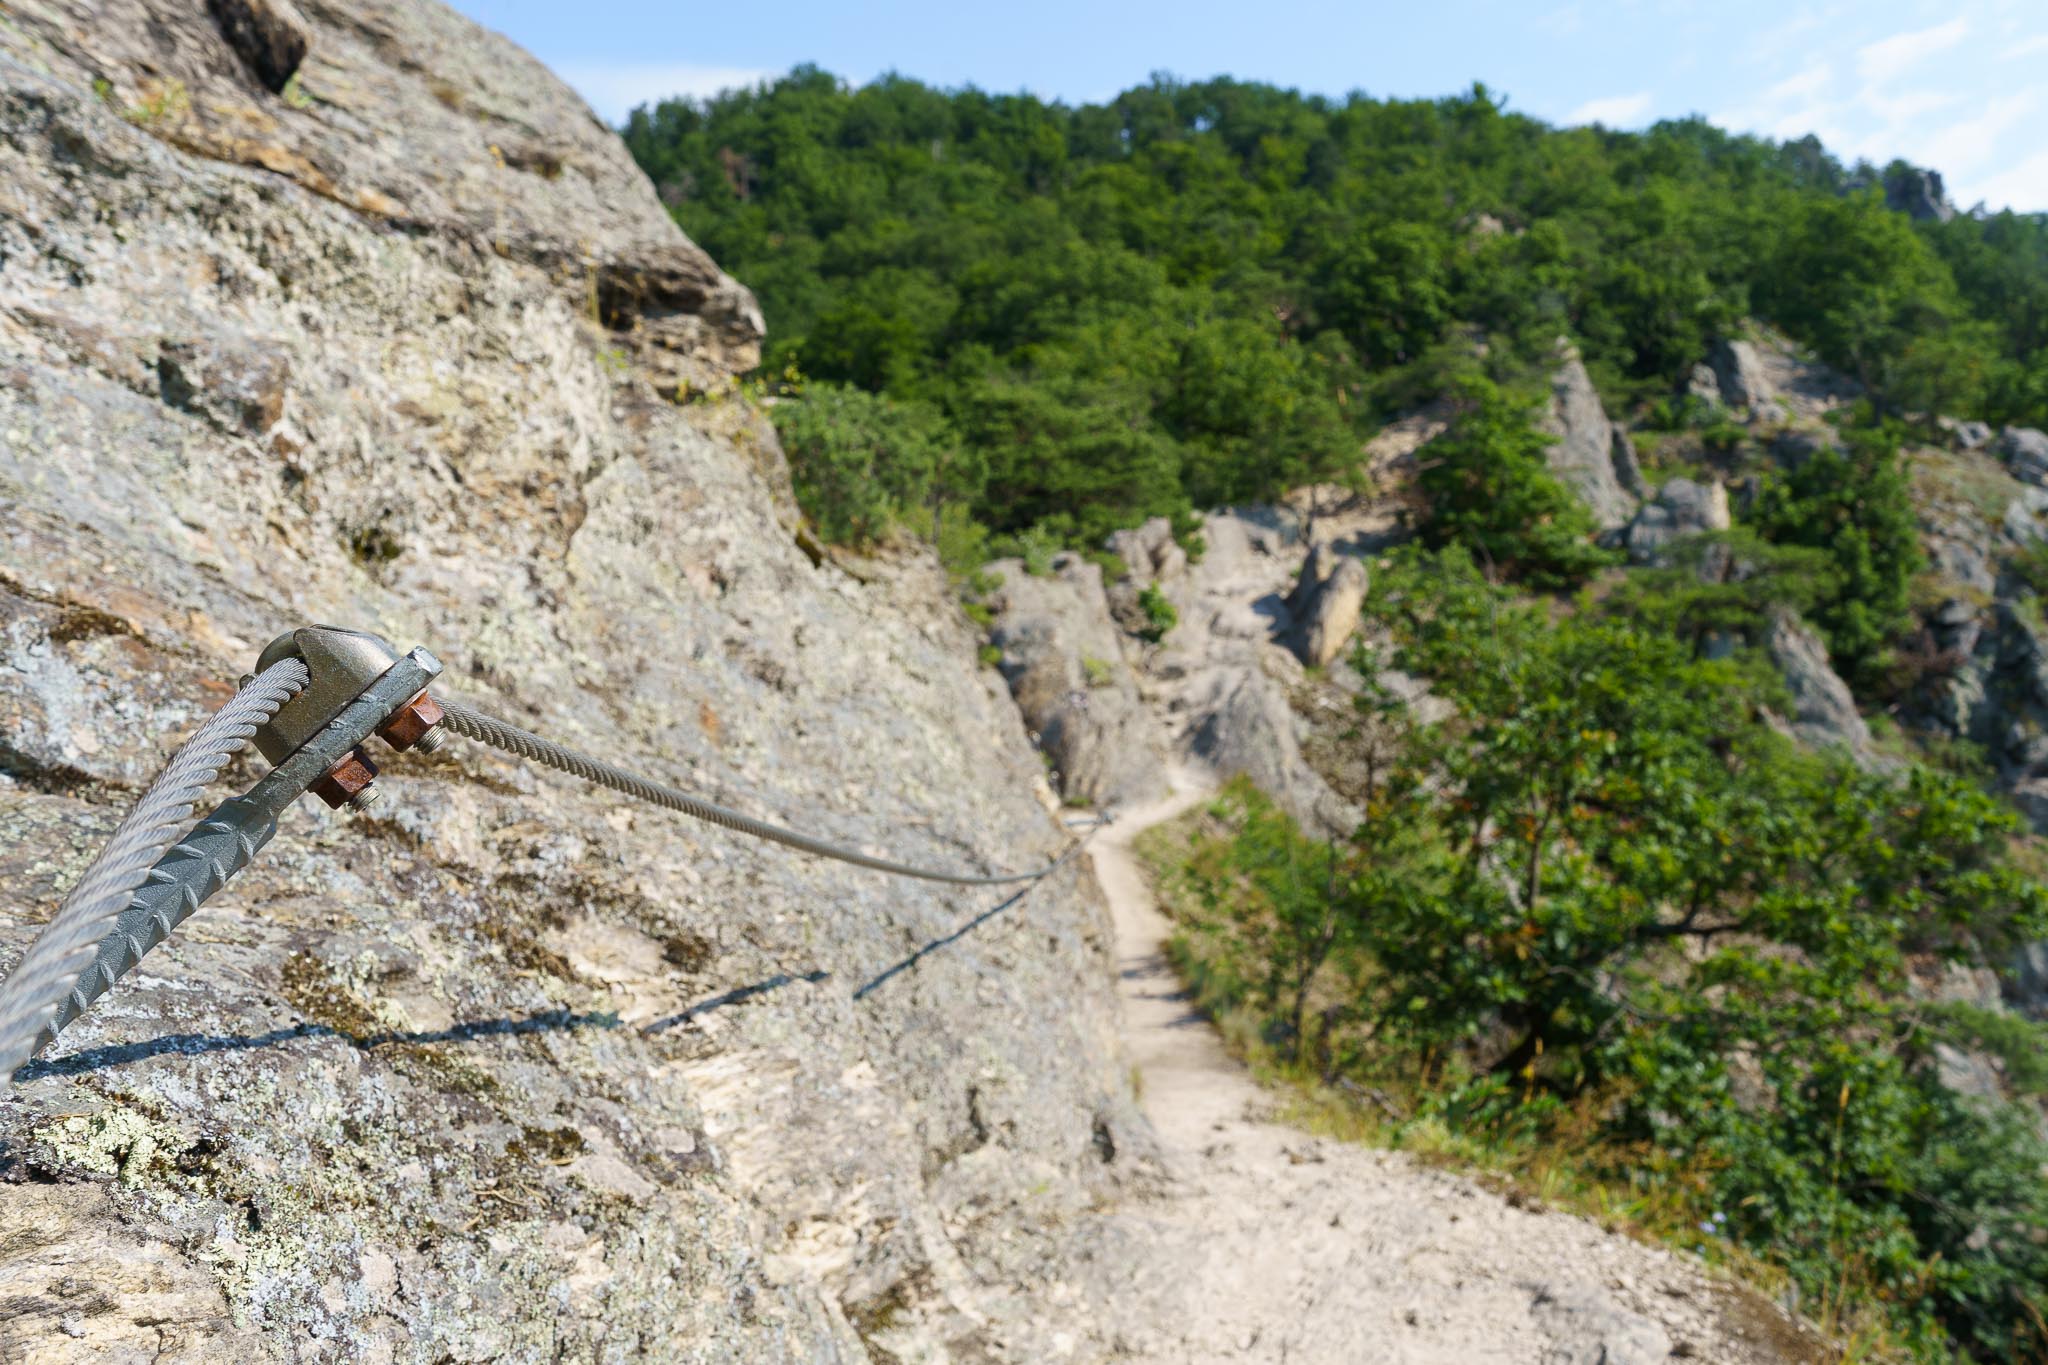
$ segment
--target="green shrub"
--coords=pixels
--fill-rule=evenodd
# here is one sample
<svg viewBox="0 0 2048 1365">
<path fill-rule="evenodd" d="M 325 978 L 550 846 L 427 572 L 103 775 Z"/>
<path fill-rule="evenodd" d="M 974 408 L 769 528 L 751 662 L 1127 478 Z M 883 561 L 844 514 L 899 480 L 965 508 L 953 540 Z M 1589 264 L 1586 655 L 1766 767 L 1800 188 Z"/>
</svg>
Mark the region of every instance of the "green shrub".
<svg viewBox="0 0 2048 1365">
<path fill-rule="evenodd" d="M 1836 669 L 1860 692 L 1874 691 L 1886 675 L 1893 644 L 1909 622 L 1910 582 L 1923 560 L 1909 476 L 1898 453 L 1897 434 L 1894 429 L 1854 429 L 1847 433 L 1847 449 L 1817 451 L 1795 469 L 1768 477 L 1747 519 L 1760 535 L 1779 545 L 1810 547 L 1826 554 L 1826 587 L 1810 614 L 1825 637 Z"/>
<path fill-rule="evenodd" d="M 826 540 L 860 547 L 875 543 L 908 516 L 921 521 L 926 532 L 941 530 L 946 505 L 970 495 L 979 474 L 939 412 L 924 404 L 899 402 L 840 385 L 813 382 L 802 385 L 799 396 L 782 398 L 769 410 L 785 451 L 798 501 Z"/>
<path fill-rule="evenodd" d="M 1157 643 L 1178 624 L 1177 610 L 1155 581 L 1146 585 L 1139 593 L 1138 604 L 1148 624 L 1142 633 L 1144 639 Z"/>
<path fill-rule="evenodd" d="M 1419 484 L 1430 505 L 1423 535 L 1431 546 L 1462 546 L 1499 576 L 1542 588 L 1570 587 L 1616 558 L 1591 543 L 1595 527 L 1590 512 L 1549 471 L 1544 452 L 1554 440 L 1532 427 L 1533 401 L 1512 397 L 1481 376 L 1468 375 L 1460 385 L 1461 412 L 1447 433 L 1423 449 Z"/>
</svg>

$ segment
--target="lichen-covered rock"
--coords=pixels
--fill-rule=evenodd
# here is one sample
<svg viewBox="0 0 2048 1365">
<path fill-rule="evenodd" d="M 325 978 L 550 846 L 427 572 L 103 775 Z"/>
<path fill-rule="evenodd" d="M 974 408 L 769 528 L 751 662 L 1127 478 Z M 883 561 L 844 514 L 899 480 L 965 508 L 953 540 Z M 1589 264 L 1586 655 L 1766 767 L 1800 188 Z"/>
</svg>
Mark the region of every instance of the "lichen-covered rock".
<svg viewBox="0 0 2048 1365">
<path fill-rule="evenodd" d="M 1339 656 L 1357 629 L 1370 581 L 1365 565 L 1355 557 L 1323 553 L 1331 547 L 1321 546 L 1307 561 L 1290 604 L 1295 616 L 1293 644 L 1304 664 L 1317 668 L 1326 666 Z"/>
<path fill-rule="evenodd" d="M 1115 807 L 1144 803 L 1166 792 L 1165 750 L 1160 733 L 1141 705 L 1097 565 L 1070 553 L 1054 558 L 1050 572 L 1035 577 L 1017 560 L 997 561 L 987 569 L 1002 581 L 988 602 L 996 614 L 990 642 L 1001 651 L 1000 669 L 1041 749 L 1050 758 L 1061 793 L 1074 802 Z"/>
<path fill-rule="evenodd" d="M 1780 612 L 1773 617 L 1765 645 L 1784 679 L 1794 704 L 1789 729 L 1803 742 L 1819 749 L 1843 749 L 1862 766 L 1872 766 L 1875 756 L 1869 727 L 1857 710 L 1848 687 L 1833 669 L 1825 646 L 1818 636 L 1792 613 Z"/>
<path fill-rule="evenodd" d="M 1962 420 L 1944 417 L 1939 420 L 1939 425 L 1947 433 L 1954 448 L 1965 451 L 1981 449 L 1992 441 L 1993 433 L 1989 425 L 1981 420 Z"/>
<path fill-rule="evenodd" d="M 2036 429 L 2008 426 L 2001 431 L 1994 447 L 1995 452 L 2016 478 L 2033 485 L 2048 485 L 2048 434 Z"/>
<path fill-rule="evenodd" d="M 1109 537 L 1108 550 L 1123 560 L 1134 582 L 1171 582 L 1185 572 L 1188 562 L 1186 553 L 1174 538 L 1171 521 L 1164 517 L 1154 517 L 1136 528 L 1117 531 Z"/>
<path fill-rule="evenodd" d="M 1575 348 L 1562 345 L 1559 367 L 1552 377 L 1550 402 L 1538 422 L 1539 429 L 1556 438 L 1545 455 L 1551 472 L 1586 504 L 1600 530 L 1607 531 L 1623 526 L 1635 511 L 1636 501 L 1617 474 L 1615 430 Z"/>
<path fill-rule="evenodd" d="M 11 965 L 140 785 L 278 631 L 313 620 L 365 627 L 442 655 L 446 690 L 725 803 L 890 855 L 991 871 L 1034 867 L 1067 845 L 1016 710 L 929 559 L 885 561 L 859 582 L 792 544 L 773 433 L 743 406 L 671 401 L 750 362 L 759 327 L 750 299 L 675 230 L 615 139 L 536 62 L 449 11 L 423 2 L 300 0 L 309 40 L 291 101 L 269 91 L 203 5 L 155 0 L 32 0 L 0 20 L 0 892 L 0 971 Z M 1019 898 L 886 878 L 741 839 L 454 742 L 435 756 L 393 756 L 378 816 L 351 820 L 303 802 L 259 861 L 75 1026 L 0 1107 L 0 1358 L 71 1359 L 1054 1359 L 1063 1348 L 1048 1286 L 1092 1273 L 1071 1218 L 1124 1190 L 1149 1147 L 1115 1043 L 1108 925 L 1080 862 Z"/>
<path fill-rule="evenodd" d="M 1659 488 L 1655 500 L 1644 505 L 1624 531 L 1623 542 L 1633 563 L 1646 565 L 1656 562 L 1673 541 L 1692 535 L 1727 531 L 1732 524 L 1726 487 L 1718 482 L 1703 484 L 1682 478 L 1670 478 Z"/>
<path fill-rule="evenodd" d="M 1763 408 L 1776 397 L 1776 390 L 1766 370 L 1756 344 L 1744 339 L 1723 339 L 1716 342 L 1711 350 L 1708 363 L 1713 372 L 1722 401 L 1732 408 L 1755 410 Z"/>
</svg>

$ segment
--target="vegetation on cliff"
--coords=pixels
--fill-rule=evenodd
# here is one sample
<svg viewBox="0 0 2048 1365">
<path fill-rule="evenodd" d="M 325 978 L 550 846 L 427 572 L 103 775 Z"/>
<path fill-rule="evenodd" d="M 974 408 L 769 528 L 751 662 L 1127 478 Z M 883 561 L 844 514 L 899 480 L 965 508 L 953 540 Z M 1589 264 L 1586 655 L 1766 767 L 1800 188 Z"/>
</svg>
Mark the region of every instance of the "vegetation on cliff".
<svg viewBox="0 0 2048 1365">
<path fill-rule="evenodd" d="M 1254 83 L 1159 80 L 1080 108 L 890 77 L 858 89 L 807 66 L 756 89 L 636 110 L 625 139 L 686 230 L 759 294 L 769 325 L 768 368 L 886 394 L 967 456 L 960 479 L 906 496 L 957 500 L 997 533 L 1038 525 L 1081 544 L 1149 515 L 1252 499 L 1347 469 L 1365 433 L 1391 411 L 1439 392 L 1481 336 L 1496 380 L 1545 362 L 1558 335 L 1574 337 L 1610 404 L 1670 395 L 1718 337 L 1752 316 L 1769 320 L 1866 385 L 1883 409 L 2048 425 L 2048 222 L 2010 215 L 1918 225 L 1885 208 L 1872 168 L 1843 168 L 1810 139 L 1781 144 L 1727 134 L 1699 120 L 1667 122 L 1643 133 L 1547 128 L 1483 89 L 1435 101 L 1318 98 Z"/>
</svg>

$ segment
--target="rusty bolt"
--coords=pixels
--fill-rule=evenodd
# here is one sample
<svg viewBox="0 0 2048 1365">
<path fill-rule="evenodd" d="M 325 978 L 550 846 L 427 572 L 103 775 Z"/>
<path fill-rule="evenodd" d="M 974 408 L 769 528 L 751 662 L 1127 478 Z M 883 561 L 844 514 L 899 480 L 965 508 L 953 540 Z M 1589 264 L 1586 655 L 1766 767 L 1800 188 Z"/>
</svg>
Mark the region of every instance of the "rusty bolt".
<svg viewBox="0 0 2048 1365">
<path fill-rule="evenodd" d="M 443 708 L 424 690 L 394 713 L 376 732 L 396 750 L 403 751 L 416 748 L 422 753 L 431 752 L 445 740 L 445 734 L 437 729 L 444 717 Z"/>
<path fill-rule="evenodd" d="M 309 789 L 330 807 L 337 809 L 346 804 L 360 811 L 378 798 L 369 792 L 378 772 L 362 749 L 356 748 L 339 760 Z"/>
</svg>

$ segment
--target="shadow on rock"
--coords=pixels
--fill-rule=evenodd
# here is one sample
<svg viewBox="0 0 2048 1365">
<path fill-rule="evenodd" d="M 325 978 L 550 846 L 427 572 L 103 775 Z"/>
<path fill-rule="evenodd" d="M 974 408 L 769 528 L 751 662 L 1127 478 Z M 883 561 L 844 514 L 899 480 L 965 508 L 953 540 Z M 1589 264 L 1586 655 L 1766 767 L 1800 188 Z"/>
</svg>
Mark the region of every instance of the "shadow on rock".
<svg viewBox="0 0 2048 1365">
<path fill-rule="evenodd" d="M 323 1025 L 307 1023 L 254 1035 L 167 1034 L 146 1041 L 93 1048 L 61 1057 L 30 1062 L 15 1074 L 18 1084 L 52 1076 L 77 1076 L 166 1055 L 194 1055 L 262 1050 L 305 1038 L 335 1038 L 365 1051 L 387 1046 L 465 1042 L 483 1038 L 620 1026 L 616 1014 L 551 1011 L 529 1016 L 477 1021 L 429 1031 L 390 1031 L 358 1036 Z"/>
</svg>

